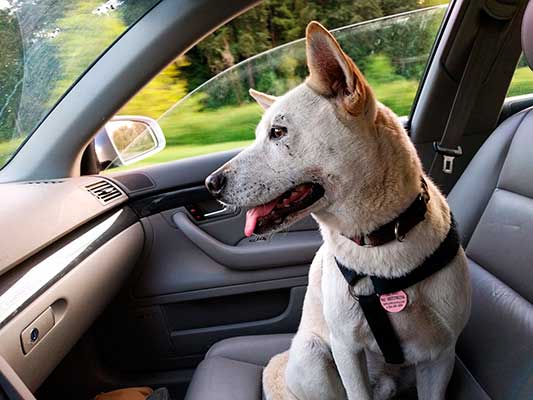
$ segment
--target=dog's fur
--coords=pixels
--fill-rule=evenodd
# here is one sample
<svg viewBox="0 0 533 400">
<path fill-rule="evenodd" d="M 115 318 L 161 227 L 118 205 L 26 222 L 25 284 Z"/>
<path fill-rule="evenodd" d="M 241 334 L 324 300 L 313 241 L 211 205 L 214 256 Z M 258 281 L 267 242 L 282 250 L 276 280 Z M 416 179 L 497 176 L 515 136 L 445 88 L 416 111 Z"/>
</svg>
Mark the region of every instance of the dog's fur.
<svg viewBox="0 0 533 400">
<path fill-rule="evenodd" d="M 360 273 L 385 277 L 400 277 L 416 267 L 440 245 L 450 226 L 450 212 L 444 197 L 424 173 L 416 151 L 394 113 L 376 100 L 371 89 L 353 62 L 342 50 L 334 38 L 318 23 L 312 21 L 307 28 L 307 58 L 310 75 L 306 82 L 278 98 L 251 90 L 251 94 L 266 111 L 258 126 L 255 143 L 221 168 L 228 181 L 220 198 L 224 203 L 250 208 L 270 201 L 295 185 L 305 182 L 319 182 L 325 189 L 324 197 L 307 209 L 288 218 L 280 230 L 311 213 L 319 224 L 324 241 L 311 266 L 301 323 L 288 351 L 274 357 L 264 371 L 263 380 L 267 399 L 389 399 L 404 387 L 416 383 L 419 399 L 442 400 L 454 365 L 454 350 L 456 341 L 468 318 L 470 310 L 470 287 L 466 259 L 462 248 L 446 268 L 408 289 L 409 305 L 401 312 L 388 315 L 400 339 L 406 360 L 403 366 L 386 365 L 358 304 L 350 294 L 346 282 L 335 264 L 334 257 Z M 421 176 L 428 182 L 430 198 L 425 220 L 414 227 L 403 241 L 372 248 L 359 247 L 347 238 L 360 233 L 369 232 L 399 215 L 421 191 Z M 270 140 L 268 133 L 273 124 L 288 128 L 286 136 L 278 140 Z M 366 277 L 354 287 L 354 294 L 370 294 L 374 290 Z"/>
</svg>

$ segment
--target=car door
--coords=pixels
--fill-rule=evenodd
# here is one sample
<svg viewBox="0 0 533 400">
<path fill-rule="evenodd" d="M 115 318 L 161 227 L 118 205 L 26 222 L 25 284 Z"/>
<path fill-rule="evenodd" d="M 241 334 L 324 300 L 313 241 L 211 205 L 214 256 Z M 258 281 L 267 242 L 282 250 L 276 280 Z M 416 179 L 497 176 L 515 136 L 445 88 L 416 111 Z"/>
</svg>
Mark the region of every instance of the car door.
<svg viewBox="0 0 533 400">
<path fill-rule="evenodd" d="M 127 286 L 96 327 L 98 347 L 107 363 L 122 371 L 171 370 L 192 368 L 201 360 L 211 345 L 224 338 L 244 335 L 294 332 L 298 326 L 307 283 L 307 274 L 310 263 L 322 241 L 314 220 L 307 218 L 285 231 L 266 237 L 245 237 L 243 230 L 246 210 L 226 208 L 210 196 L 204 186 L 204 178 L 238 153 L 239 149 L 253 140 L 253 130 L 261 115 L 260 107 L 247 98 L 247 88 L 253 85 L 260 90 L 279 95 L 302 81 L 306 74 L 304 41 L 299 40 L 255 56 L 217 75 L 164 112 L 158 121 L 166 136 L 167 148 L 160 153 L 142 162 L 148 165 L 132 169 L 121 167 L 103 172 L 105 176 L 112 179 L 124 189 L 141 221 L 146 236 L 141 257 Z M 365 23 L 350 25 L 336 30 L 335 34 L 365 73 L 380 99 L 401 115 L 408 115 L 433 42 L 446 11 L 444 5 Z M 402 55 L 394 44 L 406 34 L 424 38 Z M 143 112 L 142 106 L 135 97 L 121 112 L 127 114 Z M 137 96 L 149 96 L 150 85 Z M 187 155 L 208 153 L 193 158 Z M 179 157 L 184 159 L 167 162 Z"/>
</svg>

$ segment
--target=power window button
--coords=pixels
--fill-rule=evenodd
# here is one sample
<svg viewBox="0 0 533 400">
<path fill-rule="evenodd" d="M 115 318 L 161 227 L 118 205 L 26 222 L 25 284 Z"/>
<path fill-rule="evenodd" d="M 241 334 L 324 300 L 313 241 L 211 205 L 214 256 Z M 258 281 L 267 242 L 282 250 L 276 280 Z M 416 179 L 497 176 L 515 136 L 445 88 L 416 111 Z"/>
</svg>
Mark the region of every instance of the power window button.
<svg viewBox="0 0 533 400">
<path fill-rule="evenodd" d="M 32 349 L 50 330 L 55 324 L 53 312 L 51 308 L 49 308 L 44 312 L 37 318 L 27 327 L 22 331 L 21 335 L 21 339 L 22 349 L 24 354 L 28 354 Z"/>
</svg>

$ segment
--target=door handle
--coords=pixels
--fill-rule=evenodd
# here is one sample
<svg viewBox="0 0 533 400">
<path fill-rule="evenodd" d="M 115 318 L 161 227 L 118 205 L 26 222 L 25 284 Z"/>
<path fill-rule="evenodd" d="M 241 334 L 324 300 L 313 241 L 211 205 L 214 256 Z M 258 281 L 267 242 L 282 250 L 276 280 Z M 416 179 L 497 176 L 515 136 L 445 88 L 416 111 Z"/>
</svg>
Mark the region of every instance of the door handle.
<svg viewBox="0 0 533 400">
<path fill-rule="evenodd" d="M 206 219 L 216 218 L 219 217 L 236 213 L 236 208 L 227 206 L 225 206 L 220 209 L 216 210 L 203 214 L 203 218 Z"/>
<path fill-rule="evenodd" d="M 173 217 L 173 221 L 186 237 L 212 259 L 220 264 L 232 269 L 241 270 L 255 270 L 269 268 L 302 265 L 307 265 L 311 262 L 322 243 L 322 237 L 318 231 L 301 231 L 285 233 L 278 241 L 275 237 L 270 242 L 259 242 L 246 245 L 231 246 L 221 242 L 207 233 L 198 226 L 183 212 L 177 212 Z"/>
<path fill-rule="evenodd" d="M 203 209 L 203 207 L 195 204 L 186 206 L 187 211 L 188 211 L 195 221 L 204 221 L 221 217 L 237 215 L 240 210 L 236 207 L 228 206 L 224 206 L 218 209 L 213 210 L 206 212 Z"/>
</svg>

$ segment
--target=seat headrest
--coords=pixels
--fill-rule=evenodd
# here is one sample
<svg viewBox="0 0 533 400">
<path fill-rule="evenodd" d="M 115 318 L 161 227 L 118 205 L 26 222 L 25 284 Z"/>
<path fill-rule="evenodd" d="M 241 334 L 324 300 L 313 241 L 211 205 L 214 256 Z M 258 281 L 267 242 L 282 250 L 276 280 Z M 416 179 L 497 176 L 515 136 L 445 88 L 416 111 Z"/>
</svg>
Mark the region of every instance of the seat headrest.
<svg viewBox="0 0 533 400">
<path fill-rule="evenodd" d="M 522 30 L 521 34 L 522 38 L 522 48 L 525 56 L 531 69 L 533 69 L 533 0 L 529 2 L 529 3 L 525 11 L 522 22 Z"/>
</svg>

